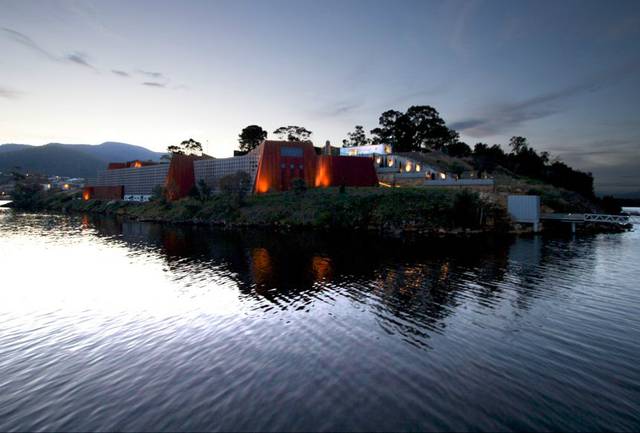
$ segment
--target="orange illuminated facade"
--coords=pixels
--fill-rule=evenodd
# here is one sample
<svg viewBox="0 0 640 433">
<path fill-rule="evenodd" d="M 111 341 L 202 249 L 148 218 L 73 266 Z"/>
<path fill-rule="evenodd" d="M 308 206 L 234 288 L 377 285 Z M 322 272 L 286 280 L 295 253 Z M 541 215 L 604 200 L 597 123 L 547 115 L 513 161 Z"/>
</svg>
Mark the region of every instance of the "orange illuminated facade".
<svg viewBox="0 0 640 433">
<path fill-rule="evenodd" d="M 272 141 L 262 142 L 255 184 L 255 192 L 262 193 L 273 191 L 285 191 L 291 188 L 292 180 L 298 178 L 304 180 L 307 185 L 314 185 L 315 177 L 316 154 L 312 142 Z"/>
<path fill-rule="evenodd" d="M 261 146 L 259 162 L 255 183 L 255 193 L 262 193 L 273 191 L 285 191 L 291 188 L 293 179 L 299 178 L 304 180 L 307 186 L 312 187 L 349 186 L 376 186 L 378 181 L 372 158 L 323 155 L 317 155 L 311 142 L 269 141 L 265 141 Z"/>
<path fill-rule="evenodd" d="M 154 189 L 158 186 L 164 187 L 166 196 L 169 200 L 176 200 L 188 196 L 198 181 L 203 181 L 215 190 L 221 178 L 242 171 L 247 172 L 253 179 L 253 192 L 258 193 L 265 193 L 273 191 L 286 191 L 292 188 L 294 180 L 301 179 L 309 187 L 362 186 L 377 186 L 378 182 L 373 157 L 319 155 L 311 142 L 266 140 L 248 155 L 231 158 L 217 159 L 205 156 L 175 154 L 168 165 L 141 161 L 133 161 L 122 163 L 110 163 L 107 169 L 99 173 L 96 185 L 87 187 L 83 192 L 83 199 L 119 199 L 145 201 L 150 198 Z"/>
</svg>

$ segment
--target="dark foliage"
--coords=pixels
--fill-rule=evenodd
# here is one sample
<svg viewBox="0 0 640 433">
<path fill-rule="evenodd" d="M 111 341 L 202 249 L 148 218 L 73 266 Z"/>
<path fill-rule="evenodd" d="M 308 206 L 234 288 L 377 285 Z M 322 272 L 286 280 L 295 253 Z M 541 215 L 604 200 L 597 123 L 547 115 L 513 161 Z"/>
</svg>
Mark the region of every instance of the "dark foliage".
<svg viewBox="0 0 640 433">
<path fill-rule="evenodd" d="M 348 133 L 348 139 L 343 140 L 343 147 L 349 147 L 362 146 L 366 145 L 371 144 L 372 140 L 369 138 L 367 138 L 363 126 L 359 125 L 356 125 L 353 132 Z"/>
<path fill-rule="evenodd" d="M 13 205 L 18 208 L 25 209 L 35 209 L 41 200 L 42 196 L 42 189 L 41 184 L 29 182 L 17 182 L 14 190 L 12 194 Z"/>
<path fill-rule="evenodd" d="M 183 140 L 179 145 L 172 145 L 168 146 L 167 151 L 171 154 L 202 154 L 202 147 L 201 143 L 191 138 L 187 140 Z"/>
<path fill-rule="evenodd" d="M 305 183 L 304 179 L 299 178 L 295 178 L 291 180 L 292 189 L 295 194 L 300 195 L 306 192 L 307 188 L 306 181 Z"/>
<path fill-rule="evenodd" d="M 284 126 L 280 127 L 273 132 L 278 137 L 283 140 L 294 141 L 309 141 L 312 134 L 312 132 L 303 127 L 292 125 L 288 126 Z"/>
<path fill-rule="evenodd" d="M 605 196 L 600 199 L 600 204 L 602 211 L 606 214 L 610 214 L 617 215 L 622 212 L 622 208 L 619 202 L 612 196 Z"/>
<path fill-rule="evenodd" d="M 444 149 L 447 154 L 453 157 L 467 157 L 471 155 L 472 151 L 470 147 L 465 143 L 459 141 L 455 141 L 455 142 L 448 144 Z"/>
<path fill-rule="evenodd" d="M 202 179 L 200 179 L 197 184 L 198 193 L 198 197 L 201 201 L 205 201 L 211 197 L 212 190 L 210 186 Z"/>
<path fill-rule="evenodd" d="M 593 176 L 589 173 L 578 171 L 559 161 L 550 162 L 548 152 L 539 153 L 529 146 L 525 137 L 512 137 L 510 141 L 511 152 L 507 154 L 497 144 L 492 146 L 482 143 L 477 143 L 472 154 L 475 168 L 480 171 L 492 173 L 499 166 L 503 167 L 518 175 L 540 180 L 568 190 L 577 192 L 587 198 L 594 198 L 593 183 Z"/>
<path fill-rule="evenodd" d="M 219 181 L 219 188 L 223 195 L 231 199 L 236 205 L 240 206 L 244 204 L 247 196 L 251 189 L 251 178 L 249 174 L 243 171 L 239 171 L 239 172 L 222 177 Z"/>
<path fill-rule="evenodd" d="M 448 128 L 436 109 L 430 106 L 412 106 L 404 113 L 394 110 L 383 112 L 379 119 L 380 127 L 371 130 L 375 143 L 384 143 L 393 145 L 395 151 L 400 152 L 438 150 L 458 140 L 458 133 Z"/>
<path fill-rule="evenodd" d="M 243 129 L 239 135 L 239 150 L 243 152 L 248 152 L 256 148 L 261 142 L 267 138 L 267 132 L 261 127 L 257 125 L 249 125 Z"/>
</svg>

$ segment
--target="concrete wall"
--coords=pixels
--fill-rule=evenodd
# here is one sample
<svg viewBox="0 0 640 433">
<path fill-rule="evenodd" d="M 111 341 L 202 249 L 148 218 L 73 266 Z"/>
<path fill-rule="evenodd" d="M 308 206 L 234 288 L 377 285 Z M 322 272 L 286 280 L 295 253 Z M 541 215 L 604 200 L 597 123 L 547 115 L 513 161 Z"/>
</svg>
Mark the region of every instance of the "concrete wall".
<svg viewBox="0 0 640 433">
<path fill-rule="evenodd" d="M 211 188 L 217 188 L 219 179 L 227 175 L 233 174 L 240 171 L 244 171 L 248 173 L 253 180 L 255 180 L 259 158 L 259 152 L 252 152 L 247 155 L 227 158 L 220 158 L 194 161 L 194 169 L 196 185 L 200 180 L 204 180 Z"/>
<path fill-rule="evenodd" d="M 160 164 L 158 165 L 146 166 L 135 168 L 129 168 L 99 171 L 96 182 L 93 186 L 124 186 L 124 195 L 148 195 L 152 194 L 154 188 L 158 185 L 163 186 L 169 169 L 169 164 Z"/>
</svg>

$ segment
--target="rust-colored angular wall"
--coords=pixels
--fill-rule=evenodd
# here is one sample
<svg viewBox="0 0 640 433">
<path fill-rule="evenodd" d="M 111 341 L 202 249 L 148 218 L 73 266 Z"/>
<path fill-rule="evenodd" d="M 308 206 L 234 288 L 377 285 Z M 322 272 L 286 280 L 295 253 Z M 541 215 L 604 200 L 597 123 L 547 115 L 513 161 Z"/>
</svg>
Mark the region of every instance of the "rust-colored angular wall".
<svg viewBox="0 0 640 433">
<path fill-rule="evenodd" d="M 316 154 L 311 142 L 263 141 L 254 189 L 258 193 L 287 190 L 291 188 L 291 181 L 295 178 L 303 178 L 308 186 L 314 186 L 315 176 Z"/>
<path fill-rule="evenodd" d="M 352 186 L 361 187 L 378 185 L 378 180 L 372 158 L 364 157 L 336 156 L 322 155 L 317 157 L 316 174 L 314 184 L 316 187 L 345 186 Z"/>
<path fill-rule="evenodd" d="M 89 186 L 84 188 L 82 196 L 84 201 L 93 199 L 100 200 L 122 200 L 124 193 L 124 186 Z"/>
<path fill-rule="evenodd" d="M 185 155 L 175 154 L 172 157 L 165 183 L 166 197 L 170 200 L 177 200 L 181 198 L 186 197 L 195 185 L 194 164 L 195 160 L 210 158 L 205 156 Z"/>
</svg>

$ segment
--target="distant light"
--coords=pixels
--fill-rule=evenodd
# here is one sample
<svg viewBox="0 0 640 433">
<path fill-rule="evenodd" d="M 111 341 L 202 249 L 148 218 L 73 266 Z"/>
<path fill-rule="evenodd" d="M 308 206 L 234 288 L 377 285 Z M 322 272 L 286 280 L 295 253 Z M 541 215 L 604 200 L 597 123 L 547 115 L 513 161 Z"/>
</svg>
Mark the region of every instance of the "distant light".
<svg viewBox="0 0 640 433">
<path fill-rule="evenodd" d="M 445 173 L 440 173 L 440 177 L 441 179 L 445 179 L 446 177 Z"/>
<path fill-rule="evenodd" d="M 416 172 L 420 172 L 421 168 L 420 164 L 416 164 Z"/>
<path fill-rule="evenodd" d="M 411 162 L 407 162 L 405 166 L 405 170 L 406 172 L 410 172 L 412 168 Z"/>
</svg>

